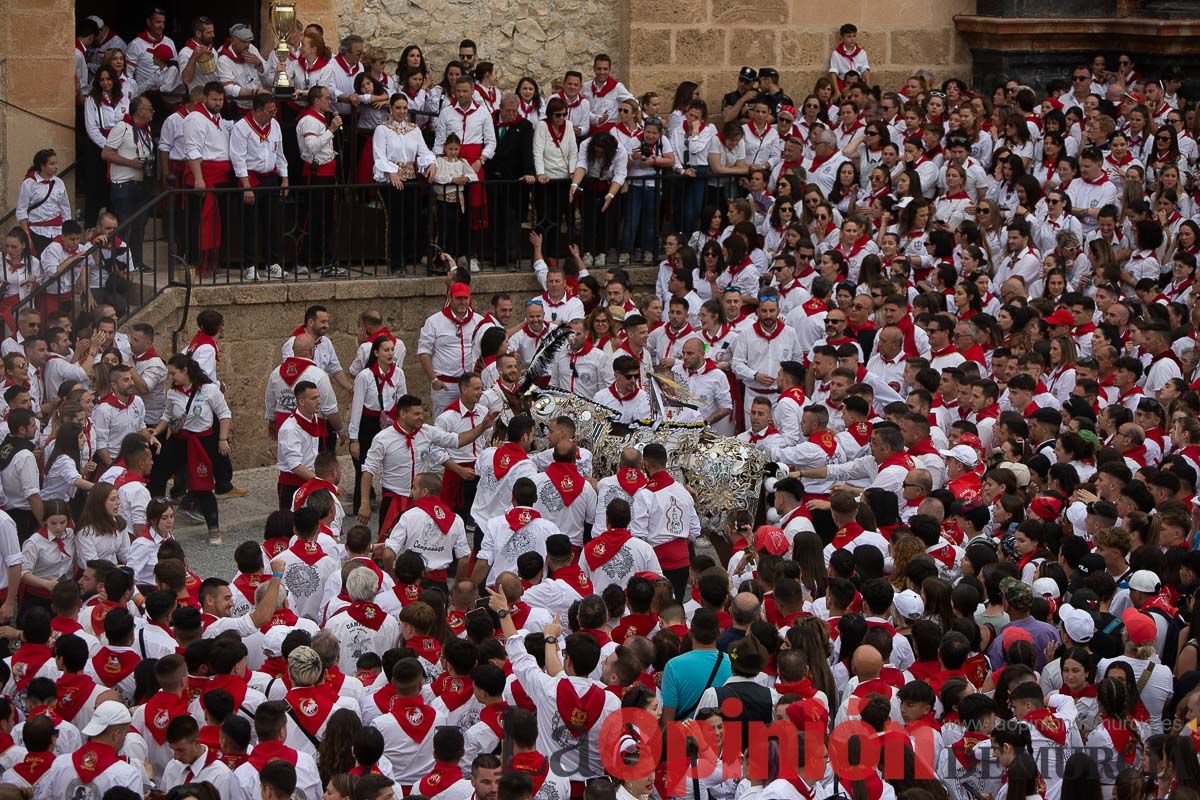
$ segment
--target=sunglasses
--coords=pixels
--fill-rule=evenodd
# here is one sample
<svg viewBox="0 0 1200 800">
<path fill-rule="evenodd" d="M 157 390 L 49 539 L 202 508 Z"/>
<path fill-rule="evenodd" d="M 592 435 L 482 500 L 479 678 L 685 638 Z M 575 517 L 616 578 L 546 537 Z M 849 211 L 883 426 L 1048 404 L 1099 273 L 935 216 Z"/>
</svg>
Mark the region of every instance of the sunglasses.
<svg viewBox="0 0 1200 800">
<path fill-rule="evenodd" d="M 817 104 L 806 104 L 802 107 L 807 110 L 818 109 L 821 107 Z"/>
<path fill-rule="evenodd" d="M 1079 82 L 1088 81 L 1090 80 L 1090 76 L 1073 76 L 1073 81 Z"/>
<path fill-rule="evenodd" d="M 558 112 L 551 114 L 552 119 L 553 118 L 564 118 L 568 115 L 564 112 Z"/>
<path fill-rule="evenodd" d="M 785 212 L 789 212 L 793 211 L 793 206 L 789 205 L 785 206 L 781 206 L 779 209 L 781 213 Z"/>
</svg>

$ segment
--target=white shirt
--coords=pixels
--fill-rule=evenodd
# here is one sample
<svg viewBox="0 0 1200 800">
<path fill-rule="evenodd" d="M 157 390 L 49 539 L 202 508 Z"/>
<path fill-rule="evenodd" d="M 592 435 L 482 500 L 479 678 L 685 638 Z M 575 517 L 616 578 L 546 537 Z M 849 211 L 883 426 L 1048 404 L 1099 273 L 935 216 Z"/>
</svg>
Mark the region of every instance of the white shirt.
<svg viewBox="0 0 1200 800">
<path fill-rule="evenodd" d="M 557 141 L 551 134 L 548 121 L 534 122 L 534 137 L 533 154 L 536 174 L 558 179 L 570 177 L 576 166 L 578 151 L 573 125 L 565 125 L 563 137 Z"/>
<path fill-rule="evenodd" d="M 569 347 L 560 350 L 551 366 L 551 384 L 558 388 L 573 392 L 583 397 L 592 397 L 601 389 L 606 357 L 605 352 L 599 348 L 589 347 L 586 352 L 571 352 Z"/>
<path fill-rule="evenodd" d="M 580 559 L 580 565 L 583 571 L 592 581 L 596 594 L 600 594 L 608 585 L 626 586 L 630 578 L 640 572 L 662 573 L 662 568 L 653 547 L 645 541 L 635 536 L 626 541 L 621 547 L 619 552 L 594 569 L 589 564 L 585 554 Z"/>
<path fill-rule="evenodd" d="M 286 474 L 296 475 L 295 470 L 302 467 L 313 472 L 320 441 L 319 437 L 312 435 L 301 427 L 297 418 L 298 412 L 293 411 L 280 427 L 277 433 L 277 468 L 281 475 Z M 305 420 L 314 423 L 316 419 L 310 420 Z"/>
<path fill-rule="evenodd" d="M 18 222 L 26 221 L 35 233 L 52 238 L 60 233 L 62 222 L 73 217 L 71 203 L 62 179 L 56 175 L 47 181 L 38 177 L 27 177 L 22 181 L 19 189 L 16 210 L 16 218 Z"/>
<path fill-rule="evenodd" d="M 158 151 L 168 153 L 169 160 L 176 161 L 183 161 L 186 157 L 184 147 L 185 143 L 184 126 L 186 116 L 190 115 L 191 111 L 185 104 L 175 113 L 169 115 L 163 123 L 160 133 L 158 145 Z"/>
<path fill-rule="evenodd" d="M 475 330 L 482 322 L 482 316 L 470 310 L 462 320 L 454 320 L 448 307 L 429 316 L 421 328 L 418 340 L 417 355 L 431 355 L 434 375 L 455 378 L 471 370 L 473 366 L 469 361 L 472 338 Z"/>
<path fill-rule="evenodd" d="M 603 91 L 607 85 L 597 86 L 595 80 L 586 82 L 582 88 L 582 94 L 589 104 L 590 121 L 593 126 L 599 125 L 601 116 L 607 114 L 606 124 L 615 124 L 618 119 L 618 107 L 620 102 L 634 97 L 623 83 L 610 76 L 609 80 L 612 81 L 612 86 L 607 91 Z"/>
<path fill-rule="evenodd" d="M 68 527 L 60 537 L 36 533 L 30 536 L 22 546 L 20 551 L 22 572 L 47 580 L 54 580 L 72 574 L 74 562 L 74 531 Z"/>
<path fill-rule="evenodd" d="M 639 386 L 635 387 L 633 394 L 622 396 L 617 392 L 615 383 L 599 391 L 591 398 L 594 402 L 616 411 L 619 416 L 619 422 L 628 425 L 640 420 L 651 419 L 651 411 L 648 393 Z"/>
<path fill-rule="evenodd" d="M 545 557 L 546 549 L 546 538 L 561 531 L 551 522 L 539 516 L 514 529 L 505 514 L 485 519 L 481 525 L 482 540 L 477 559 L 490 565 L 486 583 L 492 584 L 503 571 L 516 572 L 518 557 L 527 552 L 536 552 Z M 518 521 L 524 517 L 520 509 L 514 509 L 513 517 Z M 531 517 L 536 513 L 529 509 Z"/>
<path fill-rule="evenodd" d="M 254 96 L 239 97 L 242 89 L 249 88 L 259 91 L 268 85 L 273 75 L 267 72 L 267 64 L 254 44 L 250 44 L 246 51 L 241 57 L 241 64 L 232 50 L 231 44 L 220 48 L 217 60 L 217 78 L 224 86 L 227 103 L 236 103 L 241 110 L 251 110 Z"/>
<path fill-rule="evenodd" d="M 103 400 L 97 402 L 92 413 L 93 428 L 96 434 L 96 448 L 106 448 L 111 458 L 116 459 L 124 437 L 130 434 L 139 433 L 144 429 L 145 409 L 142 399 L 136 395 L 130 397 L 129 404 L 123 408 Z M 119 403 L 119 399 L 114 400 Z"/>
<path fill-rule="evenodd" d="M 277 558 L 285 562 L 283 583 L 288 590 L 289 606 L 297 615 L 315 621 L 320 621 L 320 607 L 323 594 L 322 590 L 327 579 L 340 568 L 339 561 L 325 552 L 312 564 L 306 563 L 296 552 L 307 549 L 311 546 L 319 549 L 315 542 L 300 542 L 282 552 Z M 240 620 L 249 620 L 248 616 L 236 618 Z"/>
<path fill-rule="evenodd" d="M 363 460 L 362 471 L 379 478 L 382 489 L 405 497 L 410 496 L 412 485 L 422 458 L 431 447 L 449 448 L 458 446 L 458 436 L 426 424 L 410 439 L 393 425 L 387 426 L 376 436 Z"/>
<path fill-rule="evenodd" d="M 112 105 L 105 102 L 98 102 L 88 94 L 84 101 L 84 116 L 85 130 L 90 140 L 99 148 L 103 148 L 109 133 L 115 126 L 128 113 L 130 98 L 123 93 L 121 98 Z"/>
<path fill-rule="evenodd" d="M 165 363 L 161 357 L 156 354 L 148 357 L 145 353 L 141 357 L 133 356 L 133 367 L 147 387 L 148 393 L 139 396 L 144 408 L 143 426 L 152 427 L 161 419 L 165 406 L 165 387 L 167 372 Z"/>
<path fill-rule="evenodd" d="M 435 124 L 435 136 L 433 152 L 439 155 L 443 154 L 445 138 L 450 133 L 455 133 L 463 145 L 482 145 L 482 158 L 486 161 L 493 156 L 496 146 L 495 128 L 491 116 L 483 106 L 473 101 L 471 107 L 465 111 L 456 104 L 448 105 L 441 110 Z"/>
<path fill-rule="evenodd" d="M 328 126 L 325 118 L 314 112 L 302 116 L 296 123 L 296 134 L 302 160 L 307 164 L 317 167 L 330 163 L 336 158 L 336 152 L 334 146 L 334 133 Z"/>
<path fill-rule="evenodd" d="M 358 438 L 364 414 L 377 417 L 384 412 L 388 412 L 394 407 L 396 398 L 406 393 L 406 385 L 404 371 L 397 365 L 393 365 L 393 370 L 389 378 L 377 376 L 374 370 L 364 368 L 356 374 L 352 398 L 351 414 L 347 431 L 351 441 Z M 381 423 L 386 424 L 387 419 L 381 419 Z"/>
<path fill-rule="evenodd" d="M 298 800 L 321 800 L 323 792 L 319 771 L 313 758 L 307 753 L 297 751 L 297 759 L 295 765 L 297 776 L 296 794 L 292 796 Z M 246 762 L 234 769 L 229 791 L 229 800 L 261 800 L 261 793 L 259 773 L 252 763 Z"/>
<path fill-rule="evenodd" d="M 164 35 L 157 40 L 151 39 L 145 30 L 131 40 L 126 51 L 126 59 L 128 66 L 133 68 L 133 75 L 139 85 L 147 83 L 154 70 L 154 60 L 148 51 L 161 44 L 165 44 L 172 50 L 173 60 L 178 60 L 178 51 L 173 41 L 168 37 Z"/>
<path fill-rule="evenodd" d="M 287 59 L 286 72 L 295 90 L 295 100 L 303 105 L 307 105 L 307 93 L 312 87 L 321 86 L 326 88 L 333 92 L 336 88 L 336 82 L 332 60 L 323 62 L 320 58 L 310 66 L 305 63 L 301 57 Z"/>
<path fill-rule="evenodd" d="M 345 675 L 354 675 L 357 659 L 362 655 L 368 653 L 381 654 L 396 646 L 400 633 L 400 624 L 396 617 L 385 613 L 380 609 L 377 614 L 383 619 L 377 631 L 355 620 L 346 610 L 335 613 L 325 622 L 323 629 L 334 634 L 341 644 L 339 667 Z"/>
<path fill-rule="evenodd" d="M 448 531 L 444 534 L 435 519 L 421 507 L 414 507 L 402 513 L 388 535 L 385 546 L 397 554 L 410 550 L 416 551 L 422 556 L 427 570 L 446 570 L 455 559 L 464 558 L 472 551 L 465 535 L 465 526 L 461 517 L 450 511 L 453 520 Z"/>
<path fill-rule="evenodd" d="M 288 177 L 287 164 L 282 141 L 282 132 L 278 122 L 274 119 L 269 119 L 266 127 L 265 138 L 262 129 L 256 129 L 251 119 L 243 118 L 235 123 L 230 133 L 229 144 L 229 152 L 235 176 L 239 178 L 246 177 L 251 172 L 263 174 L 275 173 L 284 178 Z"/>
<path fill-rule="evenodd" d="M 32 450 L 24 450 L 14 455 L 7 467 L 0 472 L 0 484 L 3 488 L 4 496 L 7 500 L 4 508 L 29 511 L 30 507 L 28 498 L 33 495 L 37 495 L 40 489 L 40 475 L 36 456 Z"/>
<path fill-rule="evenodd" d="M 424 173 L 428 167 L 435 163 L 435 157 L 426 145 L 419 127 L 411 123 L 390 121 L 376 127 L 373 135 L 372 152 L 374 161 L 373 178 L 376 182 L 385 183 L 389 181 L 388 175 L 400 172 L 400 165 L 415 167 L 416 173 Z"/>
<path fill-rule="evenodd" d="M 738 336 L 733 346 L 732 369 L 734 374 L 746 384 L 749 389 L 759 394 L 773 394 L 775 390 L 759 384 L 755 377 L 759 372 L 773 376 L 777 373 L 779 362 L 796 359 L 802 352 L 794 330 L 785 325 L 781 319 L 776 325 L 783 326 L 783 330 L 777 335 L 769 339 L 760 334 L 756 323 Z"/>
<path fill-rule="evenodd" d="M 159 790 L 168 793 L 175 787 L 188 783 L 210 782 L 216 789 L 219 797 L 228 797 L 232 773 L 228 766 L 213 753 L 211 761 L 209 747 L 202 747 L 201 755 L 193 762 L 187 765 L 173 758 L 166 766 L 158 786 Z"/>
<path fill-rule="evenodd" d="M 169 389 L 166 395 L 166 404 L 165 417 L 169 423 L 182 419 L 184 430 L 195 433 L 200 433 L 213 429 L 220 420 L 231 419 L 232 415 L 225 398 L 215 383 L 208 383 L 195 390 L 196 398 L 192 403 L 185 420 L 184 413 L 188 406 L 189 396 L 175 386 Z"/>
<path fill-rule="evenodd" d="M 73 797 L 72 789 L 78 791 L 81 787 L 81 782 L 73 760 L 74 753 L 58 755 L 50 769 L 39 782 L 34 793 L 35 800 L 55 800 L 61 798 Z M 100 797 L 114 787 L 131 788 L 140 794 L 144 788 L 144 773 L 136 766 L 122 760 L 118 760 L 95 777 L 92 783 L 86 785 L 91 787 L 89 796 Z"/>
<path fill-rule="evenodd" d="M 198 104 L 184 120 L 184 157 L 190 160 L 213 161 L 230 161 L 229 140 L 233 123 L 211 113 L 203 104 Z"/>
<path fill-rule="evenodd" d="M 393 780 L 403 786 L 411 786 L 432 770 L 434 765 L 433 750 L 433 741 L 436 730 L 447 723 L 446 714 L 430 707 L 412 706 L 408 707 L 396 707 L 389 713 L 382 714 L 371 720 L 370 725 L 380 731 L 384 740 L 383 760 L 389 761 L 393 771 Z M 422 740 L 418 741 L 409 736 L 401 726 L 396 715 L 405 715 L 416 724 L 422 724 L 431 712 L 434 718 L 432 725 L 428 728 Z"/>
<path fill-rule="evenodd" d="M 570 538 L 572 545 L 583 546 L 584 525 L 593 525 L 595 516 L 596 491 L 580 472 L 579 478 L 566 477 L 578 482 L 581 491 L 568 506 L 561 492 L 550 477 L 543 472 L 539 472 L 534 478 L 538 486 L 538 499 L 534 506 L 543 516 Z"/>
<path fill-rule="evenodd" d="M 294 362 L 282 364 L 270 373 L 267 380 L 264 402 L 264 416 L 270 422 L 281 424 L 280 415 L 290 414 L 296 407 L 294 387 L 302 381 L 312 382 L 316 385 L 320 398 L 319 416 L 328 417 L 338 412 L 337 398 L 328 375 L 323 369 L 308 359 L 302 359 L 303 365 Z M 290 384 L 285 380 L 282 373 L 288 366 L 301 368 L 298 374 Z"/>
</svg>

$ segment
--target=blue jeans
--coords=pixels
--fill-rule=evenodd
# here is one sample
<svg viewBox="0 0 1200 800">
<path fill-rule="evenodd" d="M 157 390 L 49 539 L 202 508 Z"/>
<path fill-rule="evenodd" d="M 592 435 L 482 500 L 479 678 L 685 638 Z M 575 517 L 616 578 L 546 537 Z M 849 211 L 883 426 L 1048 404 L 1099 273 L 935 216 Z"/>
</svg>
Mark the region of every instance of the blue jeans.
<svg viewBox="0 0 1200 800">
<path fill-rule="evenodd" d="M 699 216 L 703 207 L 706 189 L 706 179 L 709 173 L 708 165 L 694 167 L 695 177 L 691 178 L 685 178 L 683 193 L 683 218 L 680 230 L 686 237 L 699 228 Z"/>
<path fill-rule="evenodd" d="M 648 183 L 631 182 L 628 192 L 628 212 L 623 234 L 623 252 L 632 252 L 635 248 L 653 253 L 659 220 L 659 197 L 656 182 L 650 179 Z"/>
<path fill-rule="evenodd" d="M 110 186 L 110 200 L 112 211 L 117 217 L 119 225 L 123 227 L 132 222 L 125 230 L 123 237 L 129 246 L 134 265 L 143 266 L 143 242 L 146 223 L 145 216 L 133 220 L 135 212 L 148 201 L 141 181 L 128 181 Z"/>
</svg>

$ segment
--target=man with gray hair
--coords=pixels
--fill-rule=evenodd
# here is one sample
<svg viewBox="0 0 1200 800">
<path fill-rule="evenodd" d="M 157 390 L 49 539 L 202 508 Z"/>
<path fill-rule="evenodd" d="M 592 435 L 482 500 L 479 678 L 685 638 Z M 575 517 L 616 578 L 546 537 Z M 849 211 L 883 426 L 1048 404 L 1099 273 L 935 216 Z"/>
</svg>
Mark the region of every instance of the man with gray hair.
<svg viewBox="0 0 1200 800">
<path fill-rule="evenodd" d="M 400 631 L 398 619 L 388 614 L 373 601 L 380 586 L 376 573 L 364 564 L 349 571 L 345 579 L 345 587 L 350 603 L 329 617 L 324 628 L 335 637 L 340 645 L 339 667 L 344 674 L 354 674 L 358 657 L 366 653 L 381 654 L 397 645 Z"/>
<path fill-rule="evenodd" d="M 827 478 L 834 481 L 833 490 L 844 489 L 859 495 L 866 488 L 880 488 L 895 493 L 900 505 L 904 506 L 903 486 L 908 474 L 917 464 L 907 455 L 902 433 L 897 426 L 881 422 L 874 430 L 871 436 L 869 453 L 848 462 L 800 470 L 803 478 Z M 863 481 L 869 481 L 868 486 L 862 486 Z M 845 482 L 853 482 L 856 486 Z"/>
<path fill-rule="evenodd" d="M 356 677 L 341 670 L 340 663 L 342 649 L 341 644 L 335 635 L 328 630 L 323 630 L 312 637 L 308 645 L 320 656 L 326 672 L 324 683 L 337 693 L 360 702 L 365 693 L 362 681 Z"/>
<path fill-rule="evenodd" d="M 341 696 L 325 683 L 325 668 L 319 654 L 311 647 L 301 646 L 292 650 L 287 660 L 287 668 L 293 687 L 285 696 L 287 722 L 286 745 L 316 758 L 318 745 L 330 716 L 339 708 L 346 708 L 358 713 L 358 703 L 350 697 Z"/>
<path fill-rule="evenodd" d="M 810 141 L 814 149 L 814 156 L 810 159 L 806 159 L 803 163 L 809 182 L 817 184 L 821 189 L 824 196 L 828 197 L 834 185 L 840 165 L 849 159 L 838 150 L 836 133 L 827 128 L 815 128 L 810 135 Z"/>
<path fill-rule="evenodd" d="M 242 113 L 251 110 L 254 96 L 264 90 L 269 84 L 268 79 L 274 77 L 267 72 L 265 61 L 253 43 L 254 34 L 247 24 L 235 24 L 230 29 L 228 42 L 219 49 L 217 61 L 217 76 L 224 89 L 228 101 L 233 102 Z"/>
<path fill-rule="evenodd" d="M 354 92 L 354 84 L 357 77 L 365 68 L 361 60 L 366 46 L 363 37 L 351 33 L 340 41 L 338 54 L 333 61 L 333 89 L 337 103 L 338 113 L 347 117 L 359 104 L 359 95 Z"/>
</svg>

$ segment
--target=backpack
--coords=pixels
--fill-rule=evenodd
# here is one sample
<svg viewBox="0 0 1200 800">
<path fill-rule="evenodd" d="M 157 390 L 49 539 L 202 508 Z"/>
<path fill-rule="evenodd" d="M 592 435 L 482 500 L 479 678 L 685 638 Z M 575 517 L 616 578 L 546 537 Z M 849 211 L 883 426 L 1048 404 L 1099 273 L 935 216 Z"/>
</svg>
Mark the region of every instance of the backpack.
<svg viewBox="0 0 1200 800">
<path fill-rule="evenodd" d="M 1161 663 L 1173 671 L 1179 647 L 1179 635 L 1184 625 L 1179 616 L 1171 616 L 1161 609 L 1154 607 L 1146 608 L 1144 613 L 1159 617 L 1167 621 L 1167 632 L 1162 653 L 1160 653 Z"/>
</svg>

